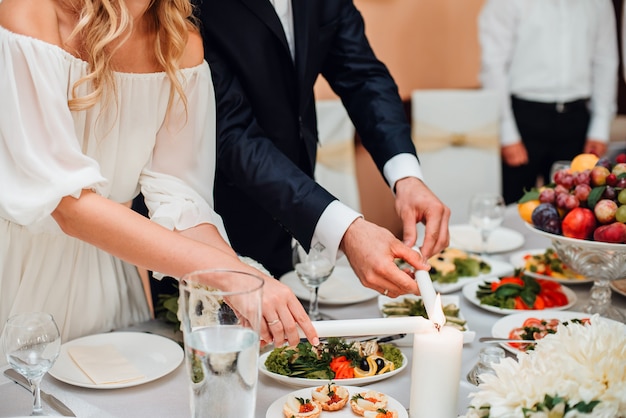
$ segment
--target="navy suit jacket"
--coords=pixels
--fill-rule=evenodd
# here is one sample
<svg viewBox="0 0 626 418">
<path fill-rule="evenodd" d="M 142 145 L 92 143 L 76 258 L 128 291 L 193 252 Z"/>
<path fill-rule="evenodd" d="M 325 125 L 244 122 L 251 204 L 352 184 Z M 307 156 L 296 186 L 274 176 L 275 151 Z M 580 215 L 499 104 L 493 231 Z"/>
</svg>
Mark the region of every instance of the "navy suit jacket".
<svg viewBox="0 0 626 418">
<path fill-rule="evenodd" d="M 305 246 L 309 246 L 318 218 L 335 197 L 313 181 L 317 144 L 317 128 L 313 87 L 319 74 L 323 75 L 342 100 L 364 144 L 380 170 L 391 157 L 400 153 L 416 153 L 410 135 L 410 129 L 396 85 L 385 66 L 375 56 L 365 36 L 363 19 L 351 0 L 293 0 L 295 60 L 291 56 L 282 26 L 269 0 L 197 0 L 206 58 L 212 70 L 217 102 L 218 156 L 214 195 L 217 212 L 222 216 L 233 247 L 240 254 L 252 257 L 263 264 L 276 276 L 291 270 L 290 242 L 292 235 Z"/>
</svg>

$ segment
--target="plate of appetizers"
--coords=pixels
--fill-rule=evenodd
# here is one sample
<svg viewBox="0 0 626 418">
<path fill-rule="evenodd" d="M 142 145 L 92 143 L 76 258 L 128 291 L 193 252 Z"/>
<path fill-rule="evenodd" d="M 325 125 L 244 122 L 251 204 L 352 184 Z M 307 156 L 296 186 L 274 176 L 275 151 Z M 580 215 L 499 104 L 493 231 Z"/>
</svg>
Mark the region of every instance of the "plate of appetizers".
<svg viewBox="0 0 626 418">
<path fill-rule="evenodd" d="M 430 274 L 435 291 L 442 294 L 454 292 L 461 289 L 468 283 L 478 280 L 512 274 L 514 270 L 513 266 L 507 262 L 490 258 L 483 258 L 460 249 L 449 247 L 437 254 L 430 257 L 428 261 L 431 267 Z M 402 269 L 410 273 L 414 269 L 403 260 L 397 259 L 396 264 Z"/>
<path fill-rule="evenodd" d="M 551 310 L 546 310 L 542 311 L 533 311 L 521 312 L 503 317 L 494 323 L 491 332 L 492 336 L 496 338 L 519 339 L 520 343 L 515 342 L 511 343 L 506 342 L 499 344 L 505 349 L 514 354 L 518 354 L 533 349 L 534 344 L 530 343 L 524 343 L 523 340 L 539 340 L 547 335 L 551 333 L 555 333 L 560 324 L 574 321 L 579 322 L 586 322 L 591 318 L 591 314 L 582 312 Z"/>
<path fill-rule="evenodd" d="M 311 408 L 318 408 L 312 413 L 315 415 L 302 415 L 305 416 L 317 416 L 316 412 L 320 412 L 319 417 L 330 416 L 337 418 L 353 418 L 358 415 L 353 410 L 353 408 L 372 408 L 367 412 L 359 414 L 367 418 L 377 418 L 378 409 L 382 409 L 396 412 L 398 418 L 408 418 L 408 414 L 406 408 L 393 397 L 371 389 L 367 389 L 342 384 L 331 388 L 335 393 L 343 395 L 339 409 L 333 410 L 322 410 L 323 402 L 311 402 L 314 397 L 320 400 L 319 389 L 324 390 L 324 384 L 296 390 L 279 398 L 271 404 L 266 413 L 266 418 L 283 418 L 289 414 L 293 409 L 303 402 L 308 402 L 312 403 Z M 369 402 L 364 399 L 369 399 L 377 402 Z M 294 414 L 293 417 L 299 417 L 299 415 Z M 287 414 L 283 411 L 288 410 Z"/>
<path fill-rule="evenodd" d="M 546 308 L 538 309 L 528 309 L 528 307 L 506 308 L 495 305 L 488 304 L 482 295 L 478 296 L 483 289 L 488 287 L 495 283 L 499 282 L 497 279 L 492 281 L 474 282 L 469 284 L 464 287 L 462 291 L 465 298 L 474 305 L 491 312 L 503 315 L 507 315 L 521 312 L 522 311 L 541 312 L 546 310 Z M 575 292 L 559 283 L 553 282 L 555 284 L 559 286 L 560 292 L 565 296 L 566 300 L 559 302 L 558 306 L 549 307 L 549 309 L 556 310 L 566 310 L 575 304 L 577 300 Z M 516 297 L 510 296 L 514 299 Z"/>
<path fill-rule="evenodd" d="M 428 318 L 421 296 L 411 295 L 403 295 L 396 298 L 392 298 L 381 295 L 378 298 L 378 307 L 383 317 L 412 316 L 421 316 Z M 475 336 L 475 332 L 469 329 L 467 323 L 460 310 L 459 296 L 455 295 L 442 295 L 441 301 L 446 320 L 445 326 L 451 326 L 456 328 L 463 332 L 463 340 L 464 344 L 473 342 Z M 395 340 L 393 343 L 399 346 L 413 346 L 413 335 L 408 333 L 405 337 Z"/>
<path fill-rule="evenodd" d="M 372 299 L 378 296 L 379 293 L 372 289 L 363 286 L 359 279 L 354 272 L 349 266 L 336 266 L 327 280 L 320 285 L 318 295 L 320 304 L 335 305 L 344 305 L 358 303 Z M 307 301 L 311 298 L 311 289 L 305 286 L 294 271 L 291 271 L 281 276 L 280 281 L 289 287 L 299 299 Z"/>
<path fill-rule="evenodd" d="M 512 254 L 509 259 L 511 264 L 516 268 L 523 269 L 525 274 L 537 278 L 558 281 L 558 282 L 571 284 L 586 283 L 592 282 L 593 280 L 575 272 L 565 265 L 559 258 L 555 250 L 551 247 L 541 249 L 534 249 L 519 251 Z"/>
<path fill-rule="evenodd" d="M 375 342 L 375 340 L 357 341 L 350 341 L 340 338 L 333 337 L 323 342 L 321 347 L 313 347 L 308 341 L 300 343 L 296 346 L 285 346 L 276 348 L 261 355 L 259 362 L 259 371 L 263 374 L 284 384 L 297 387 L 308 387 L 331 381 L 337 382 L 337 384 L 359 386 L 390 378 L 401 372 L 406 368 L 408 360 L 396 345 Z M 356 365 L 352 362 L 353 357 L 359 359 Z"/>
<path fill-rule="evenodd" d="M 483 252 L 481 237 L 478 229 L 468 224 L 463 224 L 459 225 L 452 225 L 449 227 L 450 241 L 450 246 L 455 247 L 470 252 L 479 253 Z M 521 247 L 525 243 L 523 235 L 519 232 L 505 227 L 499 227 L 491 233 L 488 240 L 486 253 L 491 254 L 512 251 Z"/>
</svg>

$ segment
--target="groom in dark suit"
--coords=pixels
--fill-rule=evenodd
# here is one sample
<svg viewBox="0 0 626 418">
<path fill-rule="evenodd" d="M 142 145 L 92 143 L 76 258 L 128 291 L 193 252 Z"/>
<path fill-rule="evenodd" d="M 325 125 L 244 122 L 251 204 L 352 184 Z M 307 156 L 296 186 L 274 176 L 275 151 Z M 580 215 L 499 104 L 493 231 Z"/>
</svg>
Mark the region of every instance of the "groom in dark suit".
<svg viewBox="0 0 626 418">
<path fill-rule="evenodd" d="M 241 254 L 256 259 L 278 277 L 291 269 L 291 236 L 307 248 L 320 241 L 329 257 L 334 259 L 340 251 L 344 253 L 364 285 L 391 296 L 418 291 L 416 283 L 394 265 L 394 258 L 403 258 L 419 269 L 427 268 L 424 259 L 448 246 L 449 211 L 421 180 L 421 173 L 410 135 L 410 129 L 396 85 L 385 66 L 376 58 L 365 36 L 363 19 L 351 0 L 198 0 L 206 59 L 211 67 L 217 102 L 218 158 L 215 192 L 216 211 L 223 217 L 233 248 Z M 396 208 L 404 223 L 404 243 L 398 240 L 387 230 L 367 221 L 343 204 L 313 180 L 318 141 L 313 86 L 320 73 L 342 100 L 364 144 L 396 195 Z M 426 223 L 425 239 L 421 248 L 424 258 L 410 248 L 416 243 L 416 222 Z"/>
</svg>

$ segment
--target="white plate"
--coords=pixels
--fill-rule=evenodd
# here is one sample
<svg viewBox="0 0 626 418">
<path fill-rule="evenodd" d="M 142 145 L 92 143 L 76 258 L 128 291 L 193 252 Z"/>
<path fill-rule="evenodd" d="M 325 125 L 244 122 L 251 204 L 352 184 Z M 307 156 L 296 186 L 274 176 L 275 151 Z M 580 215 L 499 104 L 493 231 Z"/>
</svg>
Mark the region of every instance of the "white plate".
<svg viewBox="0 0 626 418">
<path fill-rule="evenodd" d="M 311 399 L 311 393 L 314 387 L 321 386 L 321 385 L 313 386 L 295 391 L 281 397 L 272 403 L 268 409 L 266 414 L 266 418 L 284 418 L 283 407 L 289 396 L 303 397 L 304 398 Z M 336 418 L 354 418 L 358 415 L 354 414 L 348 402 L 341 410 L 329 412 L 322 412 L 321 417 L 327 415 Z M 387 408 L 390 409 L 396 410 L 398 414 L 398 418 L 408 418 L 407 412 L 404 406 L 399 402 L 387 394 L 388 402 Z M 348 386 L 341 384 L 343 386 L 350 392 L 350 398 L 355 394 L 363 391 L 363 389 L 358 387 Z"/>
<path fill-rule="evenodd" d="M 362 284 L 351 268 L 346 266 L 336 266 L 332 274 L 325 282 L 320 285 L 318 295 L 320 304 L 337 305 L 343 305 L 357 303 L 369 300 L 377 297 L 379 293 L 362 285 Z M 282 275 L 280 281 L 290 287 L 296 296 L 300 299 L 307 301 L 310 299 L 310 289 L 303 284 L 294 271 Z"/>
<path fill-rule="evenodd" d="M 482 245 L 479 231 L 470 225 L 466 224 L 461 225 L 453 225 L 449 227 L 450 241 L 450 246 L 458 248 L 469 252 L 482 253 Z M 511 229 L 500 227 L 492 232 L 489 238 L 487 248 L 487 253 L 498 253 L 511 251 L 521 247 L 524 243 L 524 238 L 521 233 Z"/>
<path fill-rule="evenodd" d="M 519 251 L 512 254 L 509 259 L 514 268 L 524 268 L 526 263 L 525 259 L 524 257 L 529 254 L 532 255 L 537 255 L 544 254 L 546 251 L 545 247 L 544 249 L 534 249 Z M 561 283 L 576 284 L 588 283 L 593 282 L 593 279 L 583 278 L 579 279 L 573 278 L 557 278 L 525 270 L 524 269 L 524 273 L 529 276 L 536 278 L 549 280 L 556 281 Z"/>
<path fill-rule="evenodd" d="M 179 344 L 167 338 L 153 334 L 133 332 L 112 332 L 83 337 L 62 344 L 60 354 L 56 361 L 54 366 L 50 369 L 49 374 L 60 381 L 76 386 L 98 389 L 110 389 L 121 388 L 139 385 L 155 380 L 168 374 L 177 368 L 181 363 L 184 357 L 184 352 Z M 135 366 L 145 375 L 145 379 L 116 384 L 105 384 L 101 385 L 95 384 L 88 378 L 70 357 L 67 351 L 68 347 L 76 345 L 91 346 L 105 345 L 112 344 Z"/>
<path fill-rule="evenodd" d="M 491 271 L 488 273 L 479 275 L 474 277 L 459 277 L 456 283 L 447 283 L 433 282 L 433 286 L 436 292 L 443 293 L 441 294 L 454 292 L 463 288 L 467 284 L 479 280 L 484 280 L 490 277 L 500 277 L 512 274 L 514 271 L 514 267 L 509 263 L 502 261 L 486 258 L 483 260 L 491 265 Z"/>
<path fill-rule="evenodd" d="M 621 279 L 613 281 L 610 282 L 610 286 L 612 290 L 624 296 L 626 296 L 626 279 Z"/>
<path fill-rule="evenodd" d="M 463 288 L 462 292 L 466 299 L 475 305 L 488 311 L 504 315 L 507 315 L 521 312 L 520 310 L 512 309 L 504 309 L 489 305 L 481 304 L 476 294 L 478 287 L 482 282 L 475 282 L 467 285 Z M 565 286 L 561 285 L 562 290 L 568 298 L 568 302 L 566 305 L 558 307 L 553 307 L 549 309 L 537 310 L 527 310 L 522 312 L 532 312 L 536 315 L 549 310 L 565 310 L 573 306 L 577 299 L 575 292 Z"/>
<path fill-rule="evenodd" d="M 421 296 L 411 295 L 404 295 L 397 298 L 392 298 L 381 295 L 378 298 L 378 307 L 380 312 L 383 317 L 387 317 L 383 313 L 383 308 L 386 303 L 397 301 L 401 301 L 404 299 L 409 299 L 420 300 Z M 454 304 L 458 307 L 460 307 L 459 299 L 460 299 L 458 295 L 445 295 L 440 297 L 443 305 Z M 413 335 L 408 333 L 405 337 L 393 341 L 393 344 L 400 346 L 413 346 Z M 473 342 L 475 335 L 474 331 L 469 330 L 467 322 L 465 325 L 466 330 L 463 333 L 463 340 L 464 344 Z M 465 319 L 460 310 L 459 313 L 459 319 Z"/>
<path fill-rule="evenodd" d="M 259 368 L 260 372 L 284 384 L 297 387 L 307 387 L 320 386 L 329 382 L 329 380 L 319 379 L 313 379 L 292 377 L 279 374 L 268 371 L 265 366 L 265 362 L 271 351 L 262 354 L 259 359 Z M 334 380 L 336 384 L 344 386 L 347 385 L 352 385 L 359 386 L 375 382 L 389 378 L 399 373 L 406 368 L 408 360 L 403 353 L 403 363 L 401 367 L 392 371 L 383 374 L 366 377 Z"/>
<path fill-rule="evenodd" d="M 525 320 L 529 318 L 548 319 L 558 319 L 561 321 L 576 319 L 590 318 L 591 314 L 579 312 L 554 310 L 550 309 L 551 310 L 537 311 L 525 311 L 503 317 L 494 323 L 491 333 L 493 337 L 502 338 L 508 338 L 511 330 L 515 328 L 521 327 Z M 513 347 L 506 343 L 500 345 L 507 350 L 514 354 L 518 354 L 524 352 Z"/>
</svg>

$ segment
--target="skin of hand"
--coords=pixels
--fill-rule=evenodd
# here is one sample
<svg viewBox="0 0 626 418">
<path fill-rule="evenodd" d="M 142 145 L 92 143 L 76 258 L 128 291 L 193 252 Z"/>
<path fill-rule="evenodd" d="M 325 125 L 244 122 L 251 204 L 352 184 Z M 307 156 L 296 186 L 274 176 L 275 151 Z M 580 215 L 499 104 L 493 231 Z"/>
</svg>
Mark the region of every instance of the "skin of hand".
<svg viewBox="0 0 626 418">
<path fill-rule="evenodd" d="M 79 198 L 69 197 L 63 198 L 52 215 L 63 231 L 71 236 L 89 243 L 121 259 L 138 266 L 174 277 L 181 277 L 188 272 L 213 268 L 232 269 L 246 272 L 259 276 L 264 280 L 262 313 L 264 320 L 261 325 L 261 338 L 266 343 L 273 342 L 278 346 L 283 345 L 286 340 L 291 344 L 297 344 L 300 338 L 298 326 L 313 345 L 317 345 L 319 341 L 314 327 L 304 309 L 289 287 L 271 277 L 240 261 L 232 249 L 224 242 L 214 225 L 204 224 L 181 232 L 171 231 L 153 222 L 123 205 L 112 201 L 85 189 Z M 245 307 L 233 308 L 239 312 L 245 313 Z M 279 321 L 270 326 L 277 318 Z"/>
<path fill-rule="evenodd" d="M 449 236 L 448 225 L 450 217 L 450 211 L 420 179 L 413 177 L 408 177 L 395 182 L 395 208 L 403 223 L 403 243 L 411 248 L 415 245 L 417 238 L 416 224 L 420 222 L 425 223 L 425 231 L 424 240 L 420 250 L 425 260 L 445 249 L 449 244 Z"/>
<path fill-rule="evenodd" d="M 608 145 L 607 147 L 607 142 L 591 138 L 587 138 L 584 148 L 583 153 L 590 153 L 594 154 L 599 157 L 604 156 L 607 151 Z"/>
<path fill-rule="evenodd" d="M 344 235 L 341 242 L 340 247 L 348 259 L 351 266 L 363 285 L 382 293 L 386 290 L 389 297 L 396 297 L 403 294 L 420 294 L 417 284 L 413 277 L 398 268 L 394 261 L 395 258 L 401 258 L 417 269 L 429 270 L 430 266 L 424 262 L 424 258 L 417 252 L 397 239 L 391 232 L 362 218 L 358 218 L 350 226 Z"/>
<path fill-rule="evenodd" d="M 527 151 L 525 147 L 521 141 L 512 144 L 501 147 L 501 154 L 504 162 L 511 167 L 515 167 L 523 165 L 528 163 L 528 155 Z"/>
</svg>

